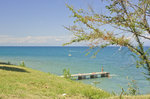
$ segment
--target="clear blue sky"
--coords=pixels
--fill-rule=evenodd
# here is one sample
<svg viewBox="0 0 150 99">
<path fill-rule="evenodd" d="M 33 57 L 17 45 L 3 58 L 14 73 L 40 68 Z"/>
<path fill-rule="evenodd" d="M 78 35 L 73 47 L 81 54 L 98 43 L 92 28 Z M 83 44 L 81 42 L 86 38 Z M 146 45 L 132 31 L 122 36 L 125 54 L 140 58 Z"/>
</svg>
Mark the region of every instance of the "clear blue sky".
<svg viewBox="0 0 150 99">
<path fill-rule="evenodd" d="M 59 46 L 66 42 L 70 40 L 72 33 L 64 29 L 63 25 L 66 26 L 72 25 L 73 21 L 73 19 L 69 17 L 71 13 L 67 7 L 66 9 L 65 3 L 73 5 L 78 8 L 79 7 L 84 7 L 88 5 L 88 3 L 95 5 L 97 3 L 90 0 L 0 0 L 0 46 L 5 46 L 3 45 L 10 46 L 24 46 L 37 45 L 42 46 L 40 45 L 46 46 L 44 45 L 53 46 Z"/>
<path fill-rule="evenodd" d="M 0 0 L 0 46 L 51 46 L 60 46 L 65 42 L 69 41 L 71 37 L 72 33 L 64 29 L 63 25 L 68 26 L 73 24 L 73 19 L 69 17 L 71 13 L 65 5 L 66 3 L 72 5 L 73 5 L 77 8 L 85 8 L 88 4 L 93 5 L 95 7 L 104 5 L 100 3 L 96 3 L 101 1 L 100 0 L 96 0 L 98 2 L 95 2 L 94 0 Z"/>
</svg>

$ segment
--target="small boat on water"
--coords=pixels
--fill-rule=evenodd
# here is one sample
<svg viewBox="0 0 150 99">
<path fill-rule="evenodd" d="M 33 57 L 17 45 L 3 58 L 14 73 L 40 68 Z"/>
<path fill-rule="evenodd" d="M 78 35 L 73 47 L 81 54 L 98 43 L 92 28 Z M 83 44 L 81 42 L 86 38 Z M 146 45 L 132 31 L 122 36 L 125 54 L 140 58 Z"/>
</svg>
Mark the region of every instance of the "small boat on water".
<svg viewBox="0 0 150 99">
<path fill-rule="evenodd" d="M 68 56 L 73 56 L 70 54 L 68 54 Z"/>
</svg>

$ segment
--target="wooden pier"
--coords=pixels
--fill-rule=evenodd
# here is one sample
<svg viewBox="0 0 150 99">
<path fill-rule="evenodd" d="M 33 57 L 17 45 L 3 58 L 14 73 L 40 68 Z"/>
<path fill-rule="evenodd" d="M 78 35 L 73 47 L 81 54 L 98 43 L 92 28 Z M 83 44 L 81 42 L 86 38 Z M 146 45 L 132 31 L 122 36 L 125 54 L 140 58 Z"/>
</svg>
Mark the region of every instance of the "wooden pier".
<svg viewBox="0 0 150 99">
<path fill-rule="evenodd" d="M 89 73 L 75 74 L 71 75 L 72 78 L 77 78 L 79 80 L 86 79 L 90 78 L 90 79 L 104 77 L 109 77 L 110 75 L 110 73 L 106 72 L 92 72 L 94 73 Z M 63 77 L 62 75 L 61 77 Z"/>
</svg>

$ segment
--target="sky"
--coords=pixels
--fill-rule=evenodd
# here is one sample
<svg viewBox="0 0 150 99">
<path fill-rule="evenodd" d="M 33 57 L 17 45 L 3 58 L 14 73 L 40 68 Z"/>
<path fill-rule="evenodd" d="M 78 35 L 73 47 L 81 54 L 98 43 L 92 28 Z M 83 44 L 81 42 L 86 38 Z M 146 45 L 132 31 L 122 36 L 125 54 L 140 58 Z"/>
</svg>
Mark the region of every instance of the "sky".
<svg viewBox="0 0 150 99">
<path fill-rule="evenodd" d="M 71 15 L 71 11 L 66 7 L 66 4 L 71 4 L 77 6 L 75 7 L 80 7 L 86 5 L 85 0 L 35 0 L 0 0 L 0 46 L 60 46 L 64 43 L 69 42 L 72 37 L 72 33 L 65 29 L 63 26 L 68 26 L 73 24 L 73 19 L 69 17 Z"/>
<path fill-rule="evenodd" d="M 72 37 L 72 33 L 65 29 L 63 26 L 68 26 L 73 24 L 74 19 L 69 17 L 72 14 L 66 6 L 65 4 L 73 5 L 77 8 L 83 8 L 87 7 L 88 4 L 92 5 L 95 7 L 99 6 L 103 6 L 103 4 L 99 3 L 98 4 L 99 0 L 96 1 L 92 0 L 0 0 L 0 46 L 60 46 L 64 43 L 70 41 Z M 81 43 L 79 44 L 73 44 L 76 45 L 85 45 Z"/>
</svg>

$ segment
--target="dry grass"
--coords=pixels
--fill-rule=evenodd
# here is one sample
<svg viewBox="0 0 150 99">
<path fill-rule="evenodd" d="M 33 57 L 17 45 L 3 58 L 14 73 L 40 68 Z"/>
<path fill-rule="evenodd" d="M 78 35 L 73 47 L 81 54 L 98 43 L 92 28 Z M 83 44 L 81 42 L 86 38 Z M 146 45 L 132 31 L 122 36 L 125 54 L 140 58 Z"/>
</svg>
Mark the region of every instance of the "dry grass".
<svg viewBox="0 0 150 99">
<path fill-rule="evenodd" d="M 122 96 L 122 98 L 121 99 L 150 99 L 150 95 L 139 95 L 135 96 Z M 113 96 L 115 97 L 111 97 L 108 99 L 119 99 L 121 98 L 118 96 Z"/>
</svg>

